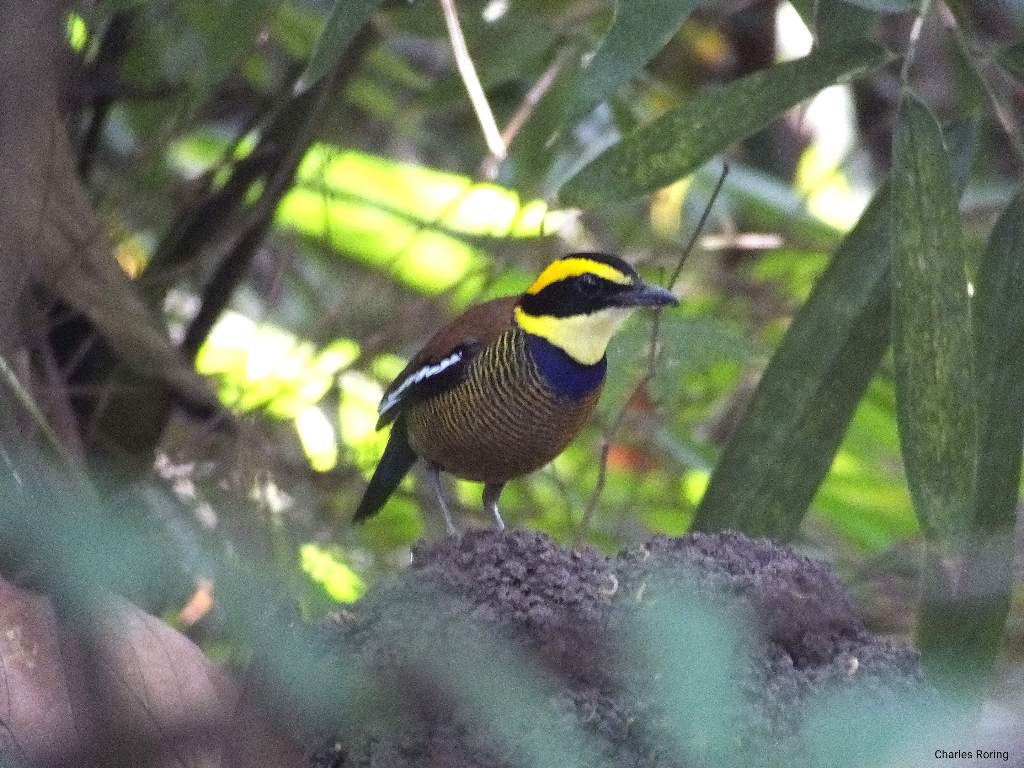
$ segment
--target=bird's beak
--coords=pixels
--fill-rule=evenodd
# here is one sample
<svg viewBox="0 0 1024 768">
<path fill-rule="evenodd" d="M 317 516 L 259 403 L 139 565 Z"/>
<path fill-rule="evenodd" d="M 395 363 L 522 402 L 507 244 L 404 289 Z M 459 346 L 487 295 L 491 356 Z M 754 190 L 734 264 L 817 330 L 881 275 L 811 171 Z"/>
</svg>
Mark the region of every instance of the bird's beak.
<svg viewBox="0 0 1024 768">
<path fill-rule="evenodd" d="M 616 297 L 620 306 L 653 307 L 676 306 L 680 303 L 678 298 L 668 290 L 659 286 L 642 282 L 637 282 L 627 291 L 621 293 Z"/>
</svg>

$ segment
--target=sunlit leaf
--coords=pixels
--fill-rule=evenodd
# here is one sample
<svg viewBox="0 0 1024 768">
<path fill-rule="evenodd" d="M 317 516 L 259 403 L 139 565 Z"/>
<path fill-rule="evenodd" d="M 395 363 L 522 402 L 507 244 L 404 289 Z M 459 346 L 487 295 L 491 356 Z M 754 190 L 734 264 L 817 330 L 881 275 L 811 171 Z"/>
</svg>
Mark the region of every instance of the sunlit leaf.
<svg viewBox="0 0 1024 768">
<path fill-rule="evenodd" d="M 954 540 L 965 530 L 971 511 L 977 455 L 977 405 L 975 393 L 974 345 L 968 284 L 956 192 L 942 135 L 937 122 L 922 104 L 908 94 L 902 100 L 893 143 L 892 196 L 892 318 L 898 423 L 905 468 L 916 510 L 926 535 L 947 541 Z"/>
<path fill-rule="evenodd" d="M 381 0 L 336 0 L 322 32 L 316 43 L 306 68 L 296 85 L 296 91 L 300 92 L 309 89 L 333 68 L 351 42 L 365 25 L 374 11 L 381 4 Z"/>
<path fill-rule="evenodd" d="M 913 534 L 918 528 L 909 495 L 901 473 L 890 471 L 891 462 L 899 459 L 896 451 L 873 455 L 862 446 L 857 446 L 858 452 L 854 453 L 853 439 L 847 439 L 838 451 L 827 475 L 813 501 L 814 513 L 827 522 L 834 531 L 858 549 L 870 552 L 880 552 L 892 546 L 895 541 Z M 854 439 L 856 430 L 863 427 L 864 411 L 871 408 L 866 397 L 861 402 L 850 426 L 849 437 Z M 888 412 L 881 428 L 888 432 L 893 432 L 893 416 Z M 875 430 L 864 436 L 869 439 L 880 431 Z"/>
<path fill-rule="evenodd" d="M 88 41 L 89 35 L 89 31 L 85 21 L 80 14 L 73 12 L 68 14 L 66 24 L 66 32 L 68 43 L 73 51 L 79 53 L 83 51 Z"/>
<path fill-rule="evenodd" d="M 328 472 L 338 464 L 338 445 L 337 436 L 331 423 L 320 408 L 311 404 L 298 413 L 294 421 L 296 431 L 303 449 L 311 468 L 319 472 Z"/>
<path fill-rule="evenodd" d="M 846 231 L 856 223 L 863 211 L 864 198 L 854 190 L 842 168 L 842 159 L 826 155 L 818 143 L 812 143 L 802 154 L 797 166 L 794 186 L 806 199 L 807 210 L 822 220 L 840 230 Z"/>
<path fill-rule="evenodd" d="M 354 151 L 338 151 L 322 145 L 311 148 L 298 171 L 298 186 L 285 197 L 278 211 L 278 223 L 323 240 L 340 252 L 387 271 L 414 288 L 430 293 L 446 292 L 488 263 L 486 255 L 463 238 L 534 237 L 557 230 L 563 215 L 540 200 L 522 202 L 516 192 L 494 184 L 477 183 L 468 177 Z"/>
<path fill-rule="evenodd" d="M 359 344 L 350 340 L 338 340 L 318 352 L 311 342 L 302 340 L 284 329 L 270 324 L 257 324 L 239 313 L 226 312 L 218 321 L 198 353 L 195 366 L 200 373 L 216 377 L 220 382 L 220 400 L 230 407 L 245 411 L 263 409 L 280 418 L 294 419 L 308 406 L 319 402 L 327 392 L 338 372 L 352 363 L 359 354 Z"/>
<path fill-rule="evenodd" d="M 486 254 L 469 241 L 481 238 L 532 238 L 557 232 L 565 220 L 565 212 L 550 209 L 542 199 L 523 201 L 516 192 L 496 184 L 476 182 L 470 177 L 351 150 L 340 151 L 327 145 L 314 145 L 307 153 L 297 173 L 296 187 L 285 196 L 277 212 L 277 223 L 322 241 L 337 251 L 388 272 L 415 289 L 433 294 L 448 291 L 490 262 Z M 228 148 L 228 137 L 207 133 L 194 135 L 173 144 L 168 154 L 179 169 L 193 178 L 218 166 Z M 251 150 L 252 141 L 240 142 L 235 157 L 243 157 Z"/>
<path fill-rule="evenodd" d="M 344 563 L 329 551 L 313 543 L 307 543 L 300 548 L 301 568 L 314 581 L 320 584 L 334 600 L 344 603 L 354 602 L 365 592 L 366 586 L 362 579 Z"/>
<path fill-rule="evenodd" d="M 383 394 L 383 387 L 375 381 L 357 371 L 348 371 L 339 378 L 339 402 L 338 419 L 342 441 L 352 454 L 352 461 L 369 477 L 384 449 L 388 434 L 387 430 L 377 431 L 376 425 L 378 418 L 377 407 Z"/>
<path fill-rule="evenodd" d="M 617 0 L 612 26 L 577 81 L 570 112 L 572 119 L 586 112 L 611 95 L 617 87 L 637 74 L 668 42 L 697 5 L 697 0 L 676 0 L 672 3 L 661 0 Z"/>
<path fill-rule="evenodd" d="M 691 504 L 695 506 L 698 504 L 705 493 L 710 480 L 710 472 L 699 470 L 695 470 L 687 473 L 683 486 L 685 498 Z"/>
<path fill-rule="evenodd" d="M 289 192 L 279 207 L 277 217 L 279 223 L 322 241 L 339 252 L 389 272 L 402 282 L 424 292 L 439 293 L 449 290 L 475 269 L 486 263 L 484 255 L 466 242 L 430 229 L 403 216 L 358 201 L 328 197 L 320 192 L 299 188 Z"/>
<path fill-rule="evenodd" d="M 416 221 L 459 234 L 483 237 L 533 237 L 556 230 L 561 222 L 562 213 L 551 211 L 542 200 L 522 201 L 515 191 L 491 183 L 478 183 L 467 176 L 350 150 L 341 151 L 325 145 L 314 145 L 307 153 L 297 173 L 297 184 L 337 197 L 353 198 L 408 217 Z"/>
<path fill-rule="evenodd" d="M 660 188 L 691 172 L 720 151 L 763 128 L 782 112 L 831 84 L 856 78 L 886 63 L 891 56 L 883 49 L 866 41 L 813 52 L 807 57 L 765 69 L 721 87 L 707 91 L 626 137 L 588 165 L 562 187 L 559 197 L 567 204 L 583 207 L 626 200 Z"/>
</svg>

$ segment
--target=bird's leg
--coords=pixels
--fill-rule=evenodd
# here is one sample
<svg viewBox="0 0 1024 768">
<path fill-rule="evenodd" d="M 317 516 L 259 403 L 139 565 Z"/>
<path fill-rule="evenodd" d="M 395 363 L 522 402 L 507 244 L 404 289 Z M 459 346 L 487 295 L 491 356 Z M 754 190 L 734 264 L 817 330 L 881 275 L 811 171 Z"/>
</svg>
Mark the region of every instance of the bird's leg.
<svg viewBox="0 0 1024 768">
<path fill-rule="evenodd" d="M 447 533 L 450 537 L 458 535 L 458 531 L 453 523 L 447 503 L 444 496 L 442 484 L 440 476 L 440 468 L 436 465 L 428 463 L 427 468 L 427 473 L 433 486 L 445 523 Z"/>
<path fill-rule="evenodd" d="M 496 529 L 500 531 L 505 530 L 505 525 L 500 514 L 498 506 L 498 501 L 504 487 L 505 483 L 486 483 L 484 487 L 483 496 L 483 503 L 485 511 L 490 513 L 493 517 Z"/>
</svg>

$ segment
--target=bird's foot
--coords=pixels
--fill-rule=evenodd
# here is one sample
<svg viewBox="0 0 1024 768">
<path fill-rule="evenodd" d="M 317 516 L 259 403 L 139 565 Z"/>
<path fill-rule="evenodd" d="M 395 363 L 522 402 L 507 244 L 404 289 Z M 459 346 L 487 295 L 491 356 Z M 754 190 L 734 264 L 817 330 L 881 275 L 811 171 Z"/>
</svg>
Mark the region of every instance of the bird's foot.
<svg viewBox="0 0 1024 768">
<path fill-rule="evenodd" d="M 454 525 L 448 512 L 447 508 L 443 508 L 444 518 L 447 537 L 451 538 L 454 537 L 459 537 L 461 534 L 458 528 Z"/>
<path fill-rule="evenodd" d="M 458 528 L 454 525 L 449 508 L 444 495 L 442 484 L 440 477 L 440 470 L 436 465 L 430 464 L 428 467 L 428 473 L 445 523 L 446 533 L 448 537 L 456 537 L 460 535 Z"/>
<path fill-rule="evenodd" d="M 500 531 L 504 531 L 506 527 L 501 516 L 498 506 L 498 500 L 503 489 L 504 483 L 497 484 L 487 483 L 484 488 L 483 501 L 485 511 L 489 512 L 493 518 L 495 530 Z"/>
</svg>

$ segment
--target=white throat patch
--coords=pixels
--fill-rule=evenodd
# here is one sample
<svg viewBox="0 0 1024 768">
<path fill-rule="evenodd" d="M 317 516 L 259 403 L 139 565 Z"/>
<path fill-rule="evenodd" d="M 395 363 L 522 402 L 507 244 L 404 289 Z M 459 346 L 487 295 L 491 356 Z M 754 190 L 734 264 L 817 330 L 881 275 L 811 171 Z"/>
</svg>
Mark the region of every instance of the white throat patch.
<svg viewBox="0 0 1024 768">
<path fill-rule="evenodd" d="M 564 351 L 577 362 L 587 365 L 596 364 L 604 356 L 609 342 L 633 309 L 625 307 L 611 307 L 588 314 L 567 317 L 543 316 L 531 316 L 518 307 L 515 311 L 516 322 L 526 332 L 540 336 Z"/>
</svg>

